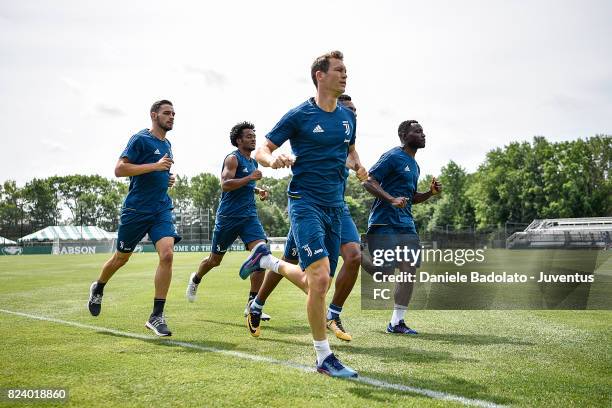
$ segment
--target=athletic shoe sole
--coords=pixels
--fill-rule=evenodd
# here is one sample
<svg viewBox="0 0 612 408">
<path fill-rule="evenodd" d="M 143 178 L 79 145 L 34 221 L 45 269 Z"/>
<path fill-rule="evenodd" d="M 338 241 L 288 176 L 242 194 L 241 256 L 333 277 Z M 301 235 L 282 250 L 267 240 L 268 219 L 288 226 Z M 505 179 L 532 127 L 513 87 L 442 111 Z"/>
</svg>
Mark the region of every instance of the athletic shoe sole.
<svg viewBox="0 0 612 408">
<path fill-rule="evenodd" d="M 167 337 L 172 335 L 171 333 L 167 333 L 167 334 L 159 332 L 158 332 L 156 328 L 147 321 L 144 326 L 154 332 L 157 336 L 162 337 Z"/>
</svg>

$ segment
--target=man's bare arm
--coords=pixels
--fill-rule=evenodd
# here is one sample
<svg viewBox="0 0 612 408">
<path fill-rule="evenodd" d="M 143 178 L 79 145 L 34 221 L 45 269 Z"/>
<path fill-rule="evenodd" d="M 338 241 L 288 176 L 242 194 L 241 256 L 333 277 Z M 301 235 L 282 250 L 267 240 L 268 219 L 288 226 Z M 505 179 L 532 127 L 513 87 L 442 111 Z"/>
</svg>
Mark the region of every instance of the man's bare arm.
<svg viewBox="0 0 612 408">
<path fill-rule="evenodd" d="M 127 177 L 136 176 L 156 171 L 169 171 L 174 161 L 165 154 L 157 163 L 137 164 L 130 163 L 127 157 L 120 158 L 117 163 L 115 169 L 115 177 Z"/>
<path fill-rule="evenodd" d="M 249 176 L 241 178 L 235 178 L 236 171 L 238 166 L 238 160 L 233 154 L 226 157 L 221 177 L 222 190 L 225 192 L 235 190 L 244 186 L 251 181 L 261 179 L 262 175 L 261 170 L 255 169 Z"/>
<path fill-rule="evenodd" d="M 413 199 L 413 203 L 416 204 L 423 202 L 427 200 L 431 197 L 438 194 L 442 191 L 442 184 L 433 176 L 430 186 L 430 191 L 423 193 L 415 192 Z"/>
<path fill-rule="evenodd" d="M 356 149 L 354 144 L 349 146 L 349 150 L 346 162 L 346 167 L 355 171 L 357 176 L 361 182 L 365 182 L 368 177 L 367 171 L 360 161 L 359 155 Z"/>
<path fill-rule="evenodd" d="M 364 182 L 362 184 L 369 193 L 382 200 L 390 203 L 393 207 L 400 208 L 404 208 L 409 200 L 405 197 L 394 197 L 388 194 L 380 185 L 378 181 L 370 176 L 368 176 L 368 179 Z"/>
<path fill-rule="evenodd" d="M 270 167 L 274 169 L 280 168 L 289 167 L 295 162 L 295 158 L 293 156 L 282 153 L 275 157 L 272 153 L 279 147 L 273 144 L 270 140 L 266 139 L 265 143 L 256 150 L 255 157 L 258 163 L 265 167 Z"/>
</svg>

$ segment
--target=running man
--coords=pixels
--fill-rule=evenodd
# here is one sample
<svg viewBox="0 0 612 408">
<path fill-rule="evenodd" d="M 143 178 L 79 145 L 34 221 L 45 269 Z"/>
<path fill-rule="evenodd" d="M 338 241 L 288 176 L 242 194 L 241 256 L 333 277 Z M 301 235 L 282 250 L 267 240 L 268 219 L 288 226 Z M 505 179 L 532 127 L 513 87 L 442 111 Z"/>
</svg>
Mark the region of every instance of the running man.
<svg viewBox="0 0 612 408">
<path fill-rule="evenodd" d="M 441 192 L 443 186 L 434 177 L 431 182 L 429 191 L 424 193 L 417 192 L 417 186 L 420 170 L 415 158 L 417 150 L 425 147 L 425 136 L 421 126 L 416 120 L 406 120 L 399 125 L 398 132 L 401 145 L 390 150 L 383 154 L 374 166 L 370 169 L 368 180 L 363 184 L 366 190 L 376 197 L 371 210 L 368 222 L 368 233 L 369 242 L 385 241 L 385 248 L 393 248 L 397 245 L 406 244 L 415 249 L 421 248 L 411 210 L 412 204 L 418 204 Z M 404 319 L 411 296 L 414 284 L 409 282 L 396 283 L 394 294 L 394 308 L 391 320 L 387 327 L 387 333 L 412 334 L 418 333 L 406 325 Z M 415 274 L 420 263 L 418 259 L 400 265 L 401 271 Z"/>
<path fill-rule="evenodd" d="M 254 195 L 258 195 L 261 200 L 266 200 L 269 195 L 267 190 L 256 187 L 256 181 L 262 179 L 262 174 L 258 167 L 258 163 L 250 156 L 256 146 L 256 137 L 254 124 L 247 122 L 241 122 L 232 127 L 230 134 L 230 143 L 238 148 L 226 156 L 222 167 L 221 182 L 223 191 L 217 213 L 213 235 L 212 250 L 209 256 L 200 263 L 198 271 L 191 274 L 189 280 L 186 291 L 187 298 L 191 303 L 196 300 L 197 290 L 203 276 L 215 267 L 219 266 L 227 250 L 239 235 L 248 250 L 253 249 L 257 244 L 266 242 L 267 238 L 258 217 Z M 247 308 L 261 286 L 264 275 L 264 270 L 251 274 L 251 286 Z M 263 316 L 268 321 L 270 316 Z"/>
<path fill-rule="evenodd" d="M 281 119 L 268 135 L 264 145 L 256 151 L 256 160 L 265 167 L 278 168 L 291 167 L 293 176 L 288 188 L 290 221 L 297 247 L 300 265 L 294 265 L 275 258 L 265 244 L 256 246 L 241 268 L 240 274 L 243 279 L 255 270 L 265 268 L 281 274 L 307 293 L 307 313 L 317 357 L 317 371 L 335 377 L 357 377 L 357 371 L 343 365 L 331 351 L 326 333 L 326 316 L 325 297 L 330 285 L 330 276 L 335 270 L 339 253 L 341 218 L 344 202 L 344 171 L 347 160 L 354 165 L 353 170 L 361 174 L 365 172 L 355 149 L 355 116 L 350 110 L 337 106 L 337 98 L 345 91 L 347 75 L 342 53 L 337 50 L 316 58 L 311 67 L 311 77 L 317 89 L 316 95 L 290 111 Z M 274 157 L 273 152 L 288 139 L 290 143 L 293 155 L 280 154 Z M 250 327 L 253 336 L 259 336 L 259 327 Z"/>
<path fill-rule="evenodd" d="M 341 221 L 341 239 L 340 254 L 343 259 L 343 263 L 335 283 L 335 289 L 332 301 L 328 307 L 326 319 L 326 327 L 334 333 L 337 338 L 344 341 L 352 341 L 352 336 L 344 330 L 340 315 L 344 304 L 351 292 L 357 280 L 361 258 L 360 237 L 355 224 L 350 214 L 347 204 L 345 203 L 343 209 Z M 258 327 L 260 318 L 264 320 L 265 315 L 262 311 L 268 297 L 283 278 L 280 274 L 268 270 L 261 287 L 250 308 L 250 316 L 247 325 Z M 298 264 L 298 251 L 291 229 L 288 234 L 283 257 L 284 261 L 294 264 Z M 356 114 L 356 109 L 349 95 L 343 94 L 337 98 L 341 105 Z M 363 182 L 367 177 L 367 173 L 363 171 L 358 174 Z M 345 166 L 344 172 L 345 184 L 349 174 L 348 170 Z"/>
<path fill-rule="evenodd" d="M 101 310 L 104 287 L 115 272 L 127 262 L 139 241 L 148 233 L 159 255 L 159 262 L 155 276 L 155 293 L 152 312 L 145 326 L 159 336 L 172 336 L 167 326 L 163 312 L 172 275 L 173 246 L 181 240 L 172 221 L 173 202 L 166 191 L 175 184 L 175 177 L 169 171 L 174 162 L 170 143 L 166 138 L 166 133 L 173 128 L 175 113 L 172 103 L 167 100 L 161 100 L 154 103 L 150 110 L 152 129 L 144 129 L 132 136 L 116 165 L 114 174 L 118 177 L 131 177 L 128 193 L 123 204 L 117 238 L 117 250 L 104 265 L 98 280 L 91 283 L 88 305 L 90 313 L 94 316 L 98 316 Z"/>
</svg>

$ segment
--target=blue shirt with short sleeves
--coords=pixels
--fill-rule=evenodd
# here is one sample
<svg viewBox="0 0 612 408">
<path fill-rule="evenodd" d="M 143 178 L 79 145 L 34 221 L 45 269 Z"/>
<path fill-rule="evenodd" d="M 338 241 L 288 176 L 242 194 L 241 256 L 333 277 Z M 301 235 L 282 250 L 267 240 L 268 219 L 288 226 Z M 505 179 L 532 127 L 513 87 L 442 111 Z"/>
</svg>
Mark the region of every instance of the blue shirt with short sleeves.
<svg viewBox="0 0 612 408">
<path fill-rule="evenodd" d="M 254 193 L 257 181 L 253 180 L 245 185 L 235 190 L 223 192 L 217 213 L 217 217 L 249 217 L 257 215 Z M 258 168 L 258 163 L 253 158 L 243 156 L 238 149 L 227 156 L 232 155 L 237 158 L 238 164 L 234 178 L 238 179 L 246 177 Z M 224 159 L 223 169 L 225 164 Z"/>
<path fill-rule="evenodd" d="M 293 176 L 288 187 L 288 196 L 294 199 L 303 199 L 310 203 L 328 207 L 343 207 L 344 201 L 345 165 L 348 153 L 348 146 L 355 144 L 356 126 L 355 116 L 353 112 L 339 104 L 333 112 L 326 112 L 317 105 L 313 97 L 286 113 L 266 137 L 276 146 L 281 146 L 285 141 L 290 140 L 292 152 L 296 159 L 292 169 Z"/>
<path fill-rule="evenodd" d="M 417 185 L 420 172 L 420 168 L 414 158 L 408 154 L 399 147 L 396 147 L 383 154 L 370 170 L 369 175 L 378 181 L 384 191 L 394 197 L 405 197 L 409 200 L 405 208 L 396 208 L 386 201 L 377 198 L 374 202 L 372 206 L 368 222 L 368 226 L 377 225 L 386 225 L 404 227 L 415 228 L 414 222 L 411 210 L 414 195 L 417 191 Z"/>
<path fill-rule="evenodd" d="M 122 211 L 130 211 L 147 214 L 152 214 L 173 208 L 172 201 L 168 194 L 170 171 L 155 171 L 136 176 L 131 176 L 128 193 L 123 204 Z M 166 154 L 172 159 L 171 143 L 166 139 L 161 140 L 156 137 L 146 128 L 131 137 L 125 149 L 121 154 L 120 158 L 127 158 L 131 164 L 143 164 L 156 163 Z"/>
</svg>

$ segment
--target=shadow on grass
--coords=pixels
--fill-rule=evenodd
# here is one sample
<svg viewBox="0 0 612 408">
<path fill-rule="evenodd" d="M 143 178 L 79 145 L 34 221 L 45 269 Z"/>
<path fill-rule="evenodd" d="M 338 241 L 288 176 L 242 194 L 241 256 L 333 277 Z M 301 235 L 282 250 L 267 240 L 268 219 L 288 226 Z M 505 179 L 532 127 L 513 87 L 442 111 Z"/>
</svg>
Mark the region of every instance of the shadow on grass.
<svg viewBox="0 0 612 408">
<path fill-rule="evenodd" d="M 440 342 L 467 345 L 483 345 L 504 344 L 526 346 L 532 346 L 536 344 L 519 340 L 508 337 L 489 335 L 484 335 L 472 334 L 468 335 L 460 334 L 436 333 L 428 333 L 420 332 L 415 338 L 422 340 L 436 341 Z"/>
<path fill-rule="evenodd" d="M 374 377 L 384 381 L 396 384 L 402 384 L 409 387 L 434 391 L 438 393 L 452 394 L 466 398 L 483 400 L 497 404 L 512 405 L 517 401 L 506 397 L 495 396 L 491 393 L 488 388 L 481 383 L 474 382 L 452 376 L 446 376 L 442 379 L 437 379 L 417 378 L 413 376 L 409 379 L 402 377 L 385 374 L 375 373 Z M 380 395 L 412 395 L 424 398 L 432 398 L 417 392 L 411 392 L 408 390 L 395 390 L 376 387 L 360 387 L 351 387 L 348 391 L 357 397 L 379 402 L 383 402 L 389 399 Z M 360 375 L 370 377 L 370 373 L 360 370 Z"/>
<path fill-rule="evenodd" d="M 463 397 L 480 399 L 502 404 L 508 404 L 514 402 L 509 399 L 490 395 L 487 388 L 480 383 L 471 382 L 464 379 L 446 375 L 443 380 L 417 378 L 413 376 L 409 378 L 376 372 L 372 373 L 360 369 L 360 375 L 378 379 L 383 381 L 421 389 L 433 390 L 440 392 L 459 395 Z M 382 348 L 376 347 L 362 347 L 345 344 L 336 344 L 333 348 L 345 353 L 360 354 L 375 357 L 382 361 L 391 360 L 395 362 L 417 363 L 448 362 L 465 362 L 478 360 L 453 358 L 451 354 L 446 352 L 433 352 L 403 347 Z M 137 338 L 109 332 L 99 331 L 98 334 L 114 337 L 134 339 L 155 345 L 173 348 L 178 348 L 186 352 L 201 353 L 216 352 L 220 349 L 230 351 L 236 348 L 238 344 L 218 341 L 198 341 L 169 338 Z M 379 386 L 367 384 L 360 384 L 349 387 L 348 391 L 359 398 L 372 401 L 387 402 L 400 395 L 412 395 L 425 398 L 431 398 L 421 393 L 403 389 L 399 390 L 383 388 Z M 260 338 L 259 341 L 264 341 L 287 344 L 293 346 L 312 347 L 311 343 L 278 339 Z"/>
<path fill-rule="evenodd" d="M 387 347 L 364 347 L 353 344 L 341 343 L 343 344 L 333 344 L 333 350 L 345 354 L 359 354 L 375 358 L 383 362 L 391 361 L 395 362 L 415 364 L 424 363 L 449 362 L 467 363 L 468 362 L 477 362 L 480 360 L 455 357 L 449 352 L 428 351 L 414 348 L 397 346 Z M 278 343 L 296 346 L 312 347 L 312 343 L 289 340 L 260 337 L 257 341 Z"/>
<path fill-rule="evenodd" d="M 307 322 L 293 325 L 289 325 L 285 324 L 281 327 L 270 325 L 267 322 L 263 321 L 261 323 L 262 330 L 276 332 L 281 334 L 300 335 L 306 335 L 310 333 L 310 328 Z M 247 335 L 246 321 L 246 317 L 242 324 L 232 322 L 207 319 L 197 319 L 197 321 L 221 325 L 231 327 L 235 327 L 239 328 Z"/>
<path fill-rule="evenodd" d="M 156 345 L 174 348 L 180 348 L 185 351 L 198 353 L 214 351 L 216 350 L 207 351 L 205 348 L 216 349 L 221 349 L 230 351 L 235 349 L 239 345 L 235 343 L 216 341 L 201 341 L 185 340 L 178 338 L 168 337 L 138 338 L 114 333 L 99 331 L 97 334 L 115 337 L 132 339 Z M 179 343 L 186 343 L 202 348 L 187 347 Z"/>
</svg>

